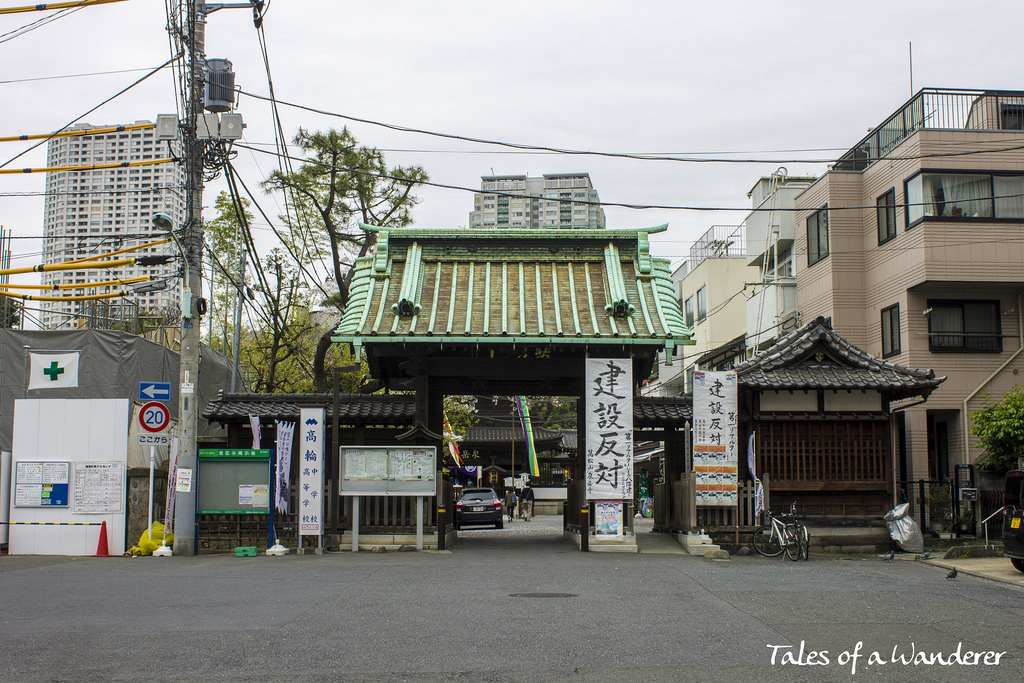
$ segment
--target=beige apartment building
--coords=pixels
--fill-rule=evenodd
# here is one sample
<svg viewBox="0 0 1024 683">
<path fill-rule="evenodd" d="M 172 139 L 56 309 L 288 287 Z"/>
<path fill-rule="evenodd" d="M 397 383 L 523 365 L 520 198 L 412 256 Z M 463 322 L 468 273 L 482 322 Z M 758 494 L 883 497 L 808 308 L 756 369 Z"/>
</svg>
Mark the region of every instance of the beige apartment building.
<svg viewBox="0 0 1024 683">
<path fill-rule="evenodd" d="M 913 401 L 893 405 L 894 477 L 899 481 L 950 477 L 956 464 L 973 463 L 980 454 L 966 433 L 969 415 L 1022 381 L 1024 326 L 1024 92 L 923 89 L 846 153 L 830 170 L 795 198 L 797 232 L 794 245 L 798 306 L 801 320 L 830 317 L 835 331 L 850 343 L 882 359 L 912 368 L 931 369 L 947 378 L 924 403 Z"/>
<path fill-rule="evenodd" d="M 693 345 L 678 349 L 670 364 L 663 353 L 659 363 L 657 380 L 648 383 L 642 393 L 648 396 L 677 396 L 692 392 L 693 371 L 709 367 L 731 367 L 732 361 L 743 361 L 745 345 L 746 300 L 743 294 L 745 284 L 758 276 L 758 269 L 747 265 L 745 234 L 743 226 L 729 225 L 715 225 L 699 238 L 690 249 L 688 257 L 672 274 L 677 295 L 683 307 L 686 325 L 692 333 Z"/>
</svg>

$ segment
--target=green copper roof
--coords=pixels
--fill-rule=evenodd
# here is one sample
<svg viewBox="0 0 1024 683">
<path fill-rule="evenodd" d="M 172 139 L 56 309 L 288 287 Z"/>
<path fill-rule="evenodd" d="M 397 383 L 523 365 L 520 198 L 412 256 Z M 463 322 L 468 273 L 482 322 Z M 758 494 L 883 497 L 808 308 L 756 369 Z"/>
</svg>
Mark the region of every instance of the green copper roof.
<svg viewBox="0 0 1024 683">
<path fill-rule="evenodd" d="M 650 256 L 648 234 L 664 230 L 667 226 L 638 230 L 500 230 L 380 229 L 362 226 L 379 232 L 376 254 L 357 259 L 347 308 L 332 340 L 360 347 L 379 342 L 393 343 L 440 344 L 448 340 L 491 344 L 553 342 L 572 344 L 630 343 L 669 348 L 692 343 L 673 287 L 668 261 Z"/>
</svg>

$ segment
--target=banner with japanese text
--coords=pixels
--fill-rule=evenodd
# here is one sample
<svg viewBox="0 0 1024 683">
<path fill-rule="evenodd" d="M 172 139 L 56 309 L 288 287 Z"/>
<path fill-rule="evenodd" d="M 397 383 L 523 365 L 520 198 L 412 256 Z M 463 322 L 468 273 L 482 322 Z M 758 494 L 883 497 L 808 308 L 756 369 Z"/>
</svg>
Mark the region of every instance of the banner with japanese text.
<svg viewBox="0 0 1024 683">
<path fill-rule="evenodd" d="M 631 359 L 601 359 L 587 358 L 584 394 L 586 418 L 586 499 L 591 500 L 633 500 L 633 388 Z"/>
<path fill-rule="evenodd" d="M 288 513 L 288 489 L 290 482 L 291 461 L 293 438 L 295 427 L 295 422 L 277 421 L 277 469 L 275 479 L 276 502 L 275 506 L 278 513 Z"/>
<path fill-rule="evenodd" d="M 320 536 L 323 532 L 323 503 L 322 496 L 324 485 L 324 434 L 325 410 L 321 408 L 301 408 L 298 429 L 300 434 L 299 447 L 301 458 L 299 467 L 298 514 L 300 535 L 311 535 Z"/>
<path fill-rule="evenodd" d="M 693 377 L 693 468 L 695 475 L 696 504 L 707 506 L 736 506 L 738 501 L 737 420 L 737 380 L 735 372 L 696 371 Z"/>
</svg>

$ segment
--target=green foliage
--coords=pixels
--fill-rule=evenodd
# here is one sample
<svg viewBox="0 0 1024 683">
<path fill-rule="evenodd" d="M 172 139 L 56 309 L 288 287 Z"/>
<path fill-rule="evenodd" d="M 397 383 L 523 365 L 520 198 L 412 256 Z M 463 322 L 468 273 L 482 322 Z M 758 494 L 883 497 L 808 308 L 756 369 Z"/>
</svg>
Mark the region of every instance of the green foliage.
<svg viewBox="0 0 1024 683">
<path fill-rule="evenodd" d="M 533 426 L 551 430 L 560 429 L 577 429 L 577 399 L 547 396 L 528 396 L 527 403 Z"/>
<path fill-rule="evenodd" d="M 0 328 L 5 329 L 14 329 L 21 326 L 21 321 L 23 305 L 20 301 L 18 301 L 6 296 L 0 297 Z"/>
<path fill-rule="evenodd" d="M 953 516 L 952 503 L 949 484 L 930 484 L 927 499 L 929 517 L 932 527 L 945 531 L 950 529 L 953 524 Z"/>
<path fill-rule="evenodd" d="M 448 422 L 448 426 L 444 431 L 444 442 L 446 446 L 450 442 L 459 443 L 465 436 L 469 428 L 476 424 L 478 420 L 476 416 L 476 396 L 456 396 L 444 396 L 443 408 L 444 415 Z"/>
<path fill-rule="evenodd" d="M 324 132 L 300 129 L 294 141 L 308 160 L 291 173 L 273 172 L 264 184 L 265 188 L 287 191 L 294 211 L 289 223 L 294 243 L 302 246 L 302 253 L 319 260 L 333 273 L 340 292 L 340 307 L 346 305 L 351 274 L 350 265 L 354 258 L 372 252 L 376 235 L 359 229 L 359 223 L 399 228 L 411 223 L 411 209 L 418 202 L 411 190 L 428 177 L 421 167 L 387 167 L 381 151 L 360 145 L 346 128 Z"/>
<path fill-rule="evenodd" d="M 358 227 L 362 223 L 389 228 L 406 226 L 412 222 L 411 212 L 418 200 L 412 192 L 416 185 L 428 179 L 422 166 L 388 167 L 381 152 L 371 147 L 360 146 L 348 130 L 323 132 L 300 129 L 294 141 L 307 160 L 291 172 L 276 171 L 263 183 L 264 189 L 285 191 L 290 212 L 284 218 L 290 232 L 286 240 L 292 256 L 306 264 L 319 264 L 319 271 L 332 272 L 338 293 L 328 295 L 322 303 L 343 311 L 348 301 L 354 259 L 373 253 L 377 234 Z M 321 331 L 313 358 L 314 389 L 322 391 L 327 387 L 331 353 L 330 328 Z"/>
<path fill-rule="evenodd" d="M 209 310 L 207 314 L 210 318 L 212 333 L 207 341 L 212 348 L 230 356 L 232 351 L 232 339 L 234 331 L 234 309 L 237 295 L 238 275 L 241 248 L 243 244 L 242 227 L 236 208 L 228 193 L 222 191 L 215 200 L 216 217 L 204 223 L 205 239 L 214 256 L 212 260 L 214 272 L 211 281 L 212 296 L 209 302 Z M 252 225 L 253 217 L 248 208 L 249 202 L 242 198 L 242 207 L 248 224 Z M 248 287 L 252 281 L 251 263 L 243 284 Z"/>
<path fill-rule="evenodd" d="M 983 469 L 993 471 L 1007 471 L 1016 467 L 1018 456 L 1024 454 L 1024 388 L 1016 387 L 1011 391 L 1006 393 L 1000 401 L 986 405 L 982 410 L 972 413 L 971 417 L 970 434 L 977 437 L 976 443 L 985 451 L 976 463 Z"/>
</svg>

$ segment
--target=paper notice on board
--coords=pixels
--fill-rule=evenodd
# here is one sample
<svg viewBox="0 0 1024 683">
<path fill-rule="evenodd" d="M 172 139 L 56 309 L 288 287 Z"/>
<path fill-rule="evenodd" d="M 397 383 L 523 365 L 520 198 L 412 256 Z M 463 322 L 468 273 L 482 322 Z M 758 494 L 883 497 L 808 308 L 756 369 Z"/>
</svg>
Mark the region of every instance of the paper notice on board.
<svg viewBox="0 0 1024 683">
<path fill-rule="evenodd" d="M 358 452 L 353 449 L 347 452 L 345 456 L 345 478 L 350 480 L 353 479 L 361 479 L 366 477 L 367 463 L 366 455 Z"/>
<path fill-rule="evenodd" d="M 269 507 L 269 485 L 256 485 L 253 487 L 252 498 L 252 507 L 261 508 Z"/>
<path fill-rule="evenodd" d="M 124 462 L 75 462 L 73 511 L 77 514 L 102 513 L 121 513 L 124 508 L 126 479 L 125 466 Z"/>
<path fill-rule="evenodd" d="M 253 505 L 254 485 L 247 485 L 243 484 L 239 486 L 238 501 L 239 505 L 244 505 L 249 506 Z"/>
</svg>

